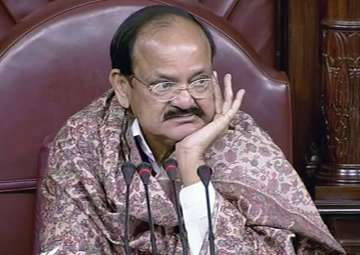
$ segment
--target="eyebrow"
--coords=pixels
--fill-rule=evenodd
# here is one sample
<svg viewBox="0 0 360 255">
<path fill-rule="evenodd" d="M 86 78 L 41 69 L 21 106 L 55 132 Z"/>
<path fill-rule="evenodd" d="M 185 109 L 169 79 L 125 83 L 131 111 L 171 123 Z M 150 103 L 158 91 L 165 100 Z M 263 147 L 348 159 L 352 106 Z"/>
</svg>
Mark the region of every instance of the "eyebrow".
<svg viewBox="0 0 360 255">
<path fill-rule="evenodd" d="M 190 81 L 199 76 L 206 76 L 210 75 L 211 77 L 211 70 L 209 74 L 207 70 L 201 70 L 193 74 L 190 80 Z"/>
<path fill-rule="evenodd" d="M 159 74 L 159 76 L 153 79 L 155 80 L 149 84 L 152 85 L 157 83 L 162 80 L 164 81 L 168 81 L 177 82 L 177 78 L 167 75 L 163 74 Z M 202 70 L 197 71 L 190 77 L 188 81 L 190 82 L 194 80 L 197 76 L 205 75 L 207 76 L 212 74 L 207 72 L 209 71 L 205 69 L 200 69 Z"/>
</svg>

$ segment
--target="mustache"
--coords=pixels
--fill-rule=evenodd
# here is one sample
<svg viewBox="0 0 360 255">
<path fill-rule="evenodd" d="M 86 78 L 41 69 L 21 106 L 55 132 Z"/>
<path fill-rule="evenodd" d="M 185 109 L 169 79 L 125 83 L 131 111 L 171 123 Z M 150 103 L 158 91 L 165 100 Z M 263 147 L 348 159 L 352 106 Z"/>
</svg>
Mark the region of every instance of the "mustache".
<svg viewBox="0 0 360 255">
<path fill-rule="evenodd" d="M 164 114 L 164 120 L 168 120 L 174 118 L 191 115 L 195 115 L 199 117 L 201 117 L 205 114 L 204 113 L 200 108 L 194 106 L 194 107 L 189 108 L 187 109 L 183 109 L 176 107 L 170 110 Z"/>
</svg>

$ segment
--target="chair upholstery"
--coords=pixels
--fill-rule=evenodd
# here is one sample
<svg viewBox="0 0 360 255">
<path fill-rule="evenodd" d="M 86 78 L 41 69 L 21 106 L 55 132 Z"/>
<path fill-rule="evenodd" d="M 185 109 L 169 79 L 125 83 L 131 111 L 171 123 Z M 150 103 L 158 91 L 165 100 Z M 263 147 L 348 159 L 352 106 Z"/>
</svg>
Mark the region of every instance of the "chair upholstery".
<svg viewBox="0 0 360 255">
<path fill-rule="evenodd" d="M 275 27 L 274 23 L 275 19 L 275 8 L 276 0 L 220 0 L 182 0 L 179 2 L 184 2 L 197 5 L 207 9 L 225 20 L 230 24 L 242 35 L 260 56 L 262 60 L 272 66 L 275 66 Z M 64 1 L 62 0 L 28 0 L 24 1 L 12 0 L 0 0 L 0 43 L 7 35 L 11 29 L 19 23 L 24 22 L 24 18 L 45 7 L 51 2 L 56 1 Z"/>
<path fill-rule="evenodd" d="M 39 152 L 45 137 L 57 131 L 68 117 L 82 108 L 109 88 L 107 78 L 110 67 L 109 46 L 111 38 L 118 25 L 131 13 L 146 5 L 170 2 L 163 0 L 71 0 L 50 6 L 16 28 L 0 48 L 0 177 L 0 245 L 3 254 L 29 254 L 32 240 L 34 205 Z M 273 138 L 291 161 L 292 145 L 291 107 L 287 80 L 284 75 L 264 65 L 237 32 L 219 17 L 204 9 L 180 3 L 209 27 L 218 49 L 215 59 L 215 66 L 221 77 L 226 72 L 232 73 L 236 89 L 245 88 L 247 92 L 242 109 L 252 115 L 257 121 Z"/>
<path fill-rule="evenodd" d="M 25 17 L 29 15 L 35 11 L 47 5 L 51 0 L 28 0 L 24 1 L 12 0 L 0 0 L 0 44 L 2 39 L 6 37 L 9 32 L 15 25 L 21 23 Z"/>
<path fill-rule="evenodd" d="M 220 0 L 182 0 L 181 1 L 193 4 L 197 4 L 211 11 L 228 22 L 235 30 L 239 32 L 258 54 L 263 61 L 271 66 L 275 66 L 275 40 L 276 36 L 275 29 L 275 10 L 276 0 Z"/>
</svg>

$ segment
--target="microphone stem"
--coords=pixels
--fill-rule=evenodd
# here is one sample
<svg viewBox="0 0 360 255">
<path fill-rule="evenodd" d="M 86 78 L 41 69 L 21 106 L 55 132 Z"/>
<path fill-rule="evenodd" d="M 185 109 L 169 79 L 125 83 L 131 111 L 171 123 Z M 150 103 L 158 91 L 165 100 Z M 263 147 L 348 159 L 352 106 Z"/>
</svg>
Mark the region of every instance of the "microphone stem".
<svg viewBox="0 0 360 255">
<path fill-rule="evenodd" d="M 182 213 L 179 206 L 179 202 L 176 190 L 175 181 L 171 181 L 174 195 L 175 201 L 175 206 L 177 213 L 178 217 L 178 221 L 180 234 L 180 239 L 182 244 L 183 250 L 183 255 L 187 255 L 188 254 L 188 250 L 187 243 L 184 233 L 185 233 L 185 231 L 182 219 Z"/>
<path fill-rule="evenodd" d="M 208 216 L 208 222 L 209 230 L 208 237 L 210 249 L 210 255 L 214 255 L 216 254 L 215 251 L 214 240 L 215 240 L 213 231 L 212 227 L 211 210 L 210 205 L 210 201 L 208 185 L 205 186 L 206 200 Z"/>
<path fill-rule="evenodd" d="M 146 201 L 147 205 L 148 213 L 149 222 L 150 230 L 150 237 L 152 252 L 152 254 L 157 255 L 158 255 L 156 243 L 155 233 L 154 226 L 152 219 L 152 217 L 150 205 L 149 195 L 148 186 L 146 185 L 144 185 Z"/>
<path fill-rule="evenodd" d="M 129 216 L 129 203 L 130 189 L 130 185 L 128 184 L 126 184 L 126 199 L 125 216 L 125 220 L 124 237 L 125 251 L 126 255 L 130 255 L 130 251 L 128 235 Z"/>
</svg>

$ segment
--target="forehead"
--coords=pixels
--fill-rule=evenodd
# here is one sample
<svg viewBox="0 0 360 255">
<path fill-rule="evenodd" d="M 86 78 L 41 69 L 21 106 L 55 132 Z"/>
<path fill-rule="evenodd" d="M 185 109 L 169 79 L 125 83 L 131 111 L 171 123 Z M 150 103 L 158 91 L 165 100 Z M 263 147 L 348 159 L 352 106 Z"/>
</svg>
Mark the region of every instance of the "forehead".
<svg viewBox="0 0 360 255">
<path fill-rule="evenodd" d="M 212 62 L 210 45 L 205 34 L 197 24 L 180 17 L 171 17 L 171 19 L 164 22 L 151 24 L 144 27 L 140 32 L 134 45 L 133 58 L 134 71 L 138 68 L 149 66 L 156 67 L 169 68 L 182 66 L 183 68 L 187 68 L 189 64 L 192 67 L 199 65 L 204 66 L 211 66 Z"/>
</svg>

